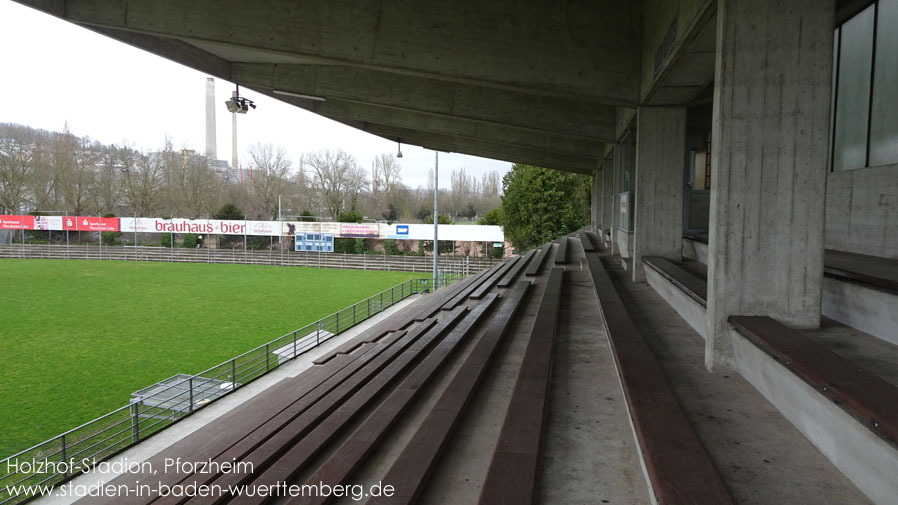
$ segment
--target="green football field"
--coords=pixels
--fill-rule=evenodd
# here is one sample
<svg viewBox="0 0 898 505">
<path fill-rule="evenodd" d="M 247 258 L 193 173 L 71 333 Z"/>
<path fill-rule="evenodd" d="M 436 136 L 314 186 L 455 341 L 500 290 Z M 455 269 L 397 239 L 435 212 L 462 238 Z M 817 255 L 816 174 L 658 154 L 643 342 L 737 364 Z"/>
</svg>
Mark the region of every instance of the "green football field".
<svg viewBox="0 0 898 505">
<path fill-rule="evenodd" d="M 420 274 L 408 273 L 234 265 L 182 264 L 68 260 L 0 260 L 0 459 L 127 404 L 130 393 L 178 373 L 196 373 L 245 351 Z"/>
</svg>

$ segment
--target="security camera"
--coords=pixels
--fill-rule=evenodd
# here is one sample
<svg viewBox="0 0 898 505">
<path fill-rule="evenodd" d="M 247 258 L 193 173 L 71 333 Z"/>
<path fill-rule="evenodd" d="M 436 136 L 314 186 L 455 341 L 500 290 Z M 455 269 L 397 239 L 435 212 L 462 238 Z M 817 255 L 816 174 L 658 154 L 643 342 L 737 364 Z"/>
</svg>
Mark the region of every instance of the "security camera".
<svg viewBox="0 0 898 505">
<path fill-rule="evenodd" d="M 240 113 L 245 114 L 250 108 L 255 109 L 256 105 L 252 101 L 245 98 L 239 97 L 233 97 L 226 101 L 226 105 L 229 112 L 234 113 Z"/>
<path fill-rule="evenodd" d="M 242 108 L 240 103 L 236 100 L 232 98 L 226 101 L 226 105 L 229 112 L 234 113 L 245 113 L 246 111 Z"/>
<path fill-rule="evenodd" d="M 240 113 L 245 114 L 250 108 L 255 109 L 256 107 L 252 100 L 239 96 L 239 84 L 233 93 L 231 98 L 225 102 L 229 112 L 234 113 Z"/>
</svg>

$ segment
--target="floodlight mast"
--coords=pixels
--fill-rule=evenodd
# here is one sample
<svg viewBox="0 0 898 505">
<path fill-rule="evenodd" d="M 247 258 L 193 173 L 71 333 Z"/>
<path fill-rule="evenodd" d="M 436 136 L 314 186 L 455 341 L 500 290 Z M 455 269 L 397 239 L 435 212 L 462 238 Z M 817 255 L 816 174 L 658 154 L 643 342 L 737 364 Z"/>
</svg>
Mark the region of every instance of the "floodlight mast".
<svg viewBox="0 0 898 505">
<path fill-rule="evenodd" d="M 437 290 L 438 286 L 438 169 L 439 151 L 435 151 L 434 184 L 434 201 L 433 220 L 434 224 L 433 259 L 433 291 Z"/>
</svg>

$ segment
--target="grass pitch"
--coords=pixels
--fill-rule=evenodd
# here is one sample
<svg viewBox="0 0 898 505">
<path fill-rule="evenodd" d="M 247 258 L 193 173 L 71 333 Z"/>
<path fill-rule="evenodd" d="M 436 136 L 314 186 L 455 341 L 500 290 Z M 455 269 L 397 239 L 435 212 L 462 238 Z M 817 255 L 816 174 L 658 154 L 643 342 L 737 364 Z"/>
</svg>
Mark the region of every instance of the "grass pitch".
<svg viewBox="0 0 898 505">
<path fill-rule="evenodd" d="M 20 260 L 0 259 L 0 459 L 127 404 L 130 393 L 177 373 L 196 373 L 408 279 L 422 276 L 410 273 L 255 266 L 64 260 Z"/>
</svg>

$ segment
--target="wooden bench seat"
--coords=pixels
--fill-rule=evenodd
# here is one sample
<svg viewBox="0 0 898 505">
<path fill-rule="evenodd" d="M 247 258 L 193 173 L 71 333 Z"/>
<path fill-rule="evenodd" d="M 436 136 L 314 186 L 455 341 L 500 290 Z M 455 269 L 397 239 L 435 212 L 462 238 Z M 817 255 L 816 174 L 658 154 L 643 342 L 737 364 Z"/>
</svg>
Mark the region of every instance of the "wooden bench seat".
<svg viewBox="0 0 898 505">
<path fill-rule="evenodd" d="M 464 302 L 472 293 L 478 289 L 483 282 L 488 278 L 491 273 L 491 270 L 484 270 L 473 277 L 472 282 L 443 305 L 442 310 L 452 310 Z"/>
<path fill-rule="evenodd" d="M 594 284 L 629 411 L 653 492 L 658 503 L 682 505 L 735 505 L 734 501 L 706 450 L 669 387 L 655 357 L 636 327 L 598 256 L 587 254 L 587 262 Z"/>
<path fill-rule="evenodd" d="M 496 293 L 492 293 L 484 298 L 452 331 L 358 427 L 315 472 L 306 482 L 311 484 L 320 482 L 329 483 L 339 483 L 348 482 L 356 470 L 364 463 L 365 459 L 385 436 L 390 428 L 402 415 L 423 389 L 430 383 L 463 341 L 469 338 L 474 328 L 491 316 L 496 301 L 500 296 Z M 310 497 L 301 502 L 308 505 L 325 503 L 328 497 Z M 277 475 L 275 480 L 285 480 L 294 476 Z"/>
<path fill-rule="evenodd" d="M 186 461 L 199 461 L 219 456 L 248 435 L 265 426 L 269 426 L 307 404 L 315 401 L 328 389 L 328 385 L 339 384 L 358 369 L 361 358 L 374 357 L 407 333 L 403 331 L 391 334 L 379 344 L 364 344 L 364 349 L 355 356 L 341 355 L 324 365 L 310 368 L 294 378 L 282 380 L 263 395 L 255 397 L 148 460 L 154 469 L 164 468 L 165 458 L 175 459 L 179 457 Z M 109 503 L 130 505 L 148 503 L 152 497 L 131 496 L 106 499 L 97 498 L 78 502 L 94 504 Z M 175 485 L 187 475 L 174 472 L 164 472 L 156 477 L 161 484 Z M 145 480 L 152 476 L 138 473 L 127 473 L 114 480 L 116 484 Z"/>
<path fill-rule="evenodd" d="M 529 277 L 533 277 L 541 275 L 545 263 L 553 248 L 554 242 L 550 242 L 543 245 L 536 257 L 530 264 L 524 274 Z"/>
<path fill-rule="evenodd" d="M 584 229 L 579 232 L 579 236 L 583 250 L 586 252 L 594 252 L 597 250 L 595 245 Z"/>
<path fill-rule="evenodd" d="M 461 418 L 474 393 L 524 300 L 531 284 L 529 281 L 520 281 L 511 289 L 502 295 L 503 301 L 486 329 L 418 429 L 382 480 L 395 487 L 396 493 L 391 497 L 372 497 L 366 505 L 399 505 L 415 503 L 450 436 Z"/>
<path fill-rule="evenodd" d="M 521 260 L 521 257 L 517 257 L 510 261 L 507 261 L 481 284 L 476 290 L 471 293 L 470 298 L 473 299 L 478 300 L 484 297 L 487 293 L 493 289 L 499 281 L 509 269 L 513 268 L 516 263 Z"/>
<path fill-rule="evenodd" d="M 645 264 L 651 267 L 661 275 L 667 279 L 691 298 L 703 306 L 706 306 L 707 294 L 707 282 L 673 262 L 665 258 L 657 256 L 644 256 L 643 260 Z"/>
<path fill-rule="evenodd" d="M 863 283 L 898 295 L 898 259 L 892 259 L 860 254 L 828 249 L 824 253 L 824 275 L 829 277 Z"/>
<path fill-rule="evenodd" d="M 267 459 L 255 467 L 259 470 L 253 475 L 246 475 L 241 478 L 224 475 L 216 480 L 214 484 L 229 485 L 247 483 L 251 481 L 253 485 L 273 485 L 279 482 L 291 481 L 331 442 L 347 428 L 360 413 L 380 397 L 383 392 L 391 389 L 392 384 L 400 378 L 402 374 L 429 352 L 432 347 L 440 343 L 449 332 L 467 313 L 467 307 L 460 307 L 455 310 L 444 314 L 444 318 L 424 335 L 380 371 L 366 380 L 363 386 L 350 396 L 342 400 L 334 410 L 322 418 L 312 419 L 306 434 L 284 446 L 276 460 Z M 243 496 L 234 499 L 231 503 L 244 505 L 264 502 L 256 497 Z M 225 503 L 229 498 L 224 497 L 220 500 L 208 503 Z"/>
<path fill-rule="evenodd" d="M 526 505 L 534 503 L 540 466 L 540 447 L 546 425 L 552 369 L 554 345 L 560 307 L 564 269 L 557 267 L 552 269 L 542 296 L 499 438 L 479 499 L 479 505 L 491 505 L 503 503 Z"/>
<path fill-rule="evenodd" d="M 555 257 L 554 263 L 557 265 L 562 264 L 567 264 L 569 261 L 569 237 L 565 236 L 559 238 L 558 241 L 559 247 Z"/>
<path fill-rule="evenodd" d="M 538 249 L 532 249 L 516 262 L 514 266 L 509 268 L 497 284 L 499 288 L 507 288 L 513 284 L 522 271 L 538 252 Z"/>
<path fill-rule="evenodd" d="M 363 408 L 383 388 L 409 365 L 417 353 L 409 350 L 422 341 L 430 343 L 446 334 L 465 311 L 464 306 L 439 321 L 429 320 L 434 324 L 417 326 L 381 353 L 364 362 L 355 372 L 312 403 L 297 415 L 279 426 L 260 428 L 213 460 L 219 462 L 236 460 L 250 463 L 258 471 L 254 474 L 226 473 L 219 475 L 192 475 L 181 482 L 185 485 L 199 485 L 208 484 L 226 489 L 230 486 L 245 484 L 256 477 L 260 469 L 266 468 L 321 426 L 330 427 L 348 421 L 357 408 Z M 193 503 L 210 505 L 230 501 L 231 496 L 199 498 Z M 336 415 L 337 410 L 348 404 L 354 408 L 352 412 L 343 411 Z M 323 444 L 328 440 L 318 440 Z"/>
<path fill-rule="evenodd" d="M 376 342 L 389 332 L 398 331 L 407 327 L 416 321 L 422 321 L 435 315 L 447 302 L 457 292 L 490 270 L 486 270 L 441 290 L 433 293 L 423 300 L 424 304 L 416 303 L 403 308 L 397 313 L 385 320 L 380 322 L 352 339 L 340 345 L 336 348 L 313 361 L 315 365 L 320 365 L 340 354 L 350 354 L 365 343 Z"/>
<path fill-rule="evenodd" d="M 876 434 L 894 446 L 898 448 L 898 387 L 802 335 L 799 331 L 789 328 L 768 317 L 760 316 L 732 316 L 727 319 L 741 335 L 794 373 L 817 391 L 830 399 Z"/>
</svg>

